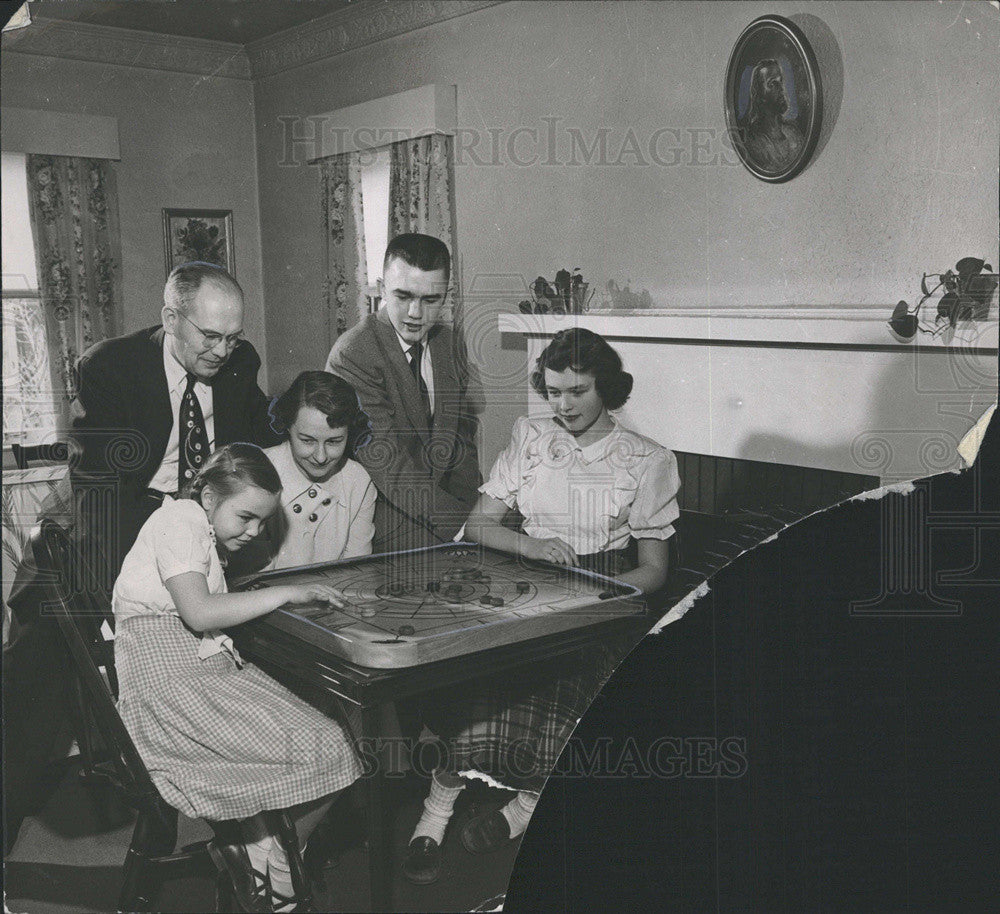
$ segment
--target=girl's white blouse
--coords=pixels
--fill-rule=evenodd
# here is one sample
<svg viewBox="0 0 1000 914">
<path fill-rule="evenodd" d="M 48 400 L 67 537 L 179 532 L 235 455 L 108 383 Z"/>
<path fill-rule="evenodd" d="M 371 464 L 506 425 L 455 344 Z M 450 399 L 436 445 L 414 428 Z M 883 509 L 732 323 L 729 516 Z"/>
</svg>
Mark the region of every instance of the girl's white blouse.
<svg viewBox="0 0 1000 914">
<path fill-rule="evenodd" d="M 519 418 L 515 423 L 510 444 L 495 462 L 489 478 L 479 490 L 519 510 L 524 517 L 524 533 L 537 538 L 560 537 L 580 555 L 624 548 L 630 538 L 668 539 L 674 532 L 673 523 L 679 516 L 677 497 L 680 485 L 675 454 L 648 438 L 621 426 L 613 416 L 614 430 L 598 441 L 583 448 L 554 418 Z"/>
<path fill-rule="evenodd" d="M 223 568 L 216 548 L 214 534 L 204 509 L 198 502 L 188 499 L 175 500 L 167 496 L 161 505 L 144 524 L 133 547 L 126 556 L 113 590 L 112 605 L 117 625 L 127 618 L 135 616 L 168 614 L 179 615 L 164 581 L 181 574 L 195 572 L 205 576 L 210 594 L 221 594 L 227 591 Z M 228 636 L 216 630 L 203 632 L 199 653 L 202 659 L 224 650 L 238 657 Z"/>
</svg>

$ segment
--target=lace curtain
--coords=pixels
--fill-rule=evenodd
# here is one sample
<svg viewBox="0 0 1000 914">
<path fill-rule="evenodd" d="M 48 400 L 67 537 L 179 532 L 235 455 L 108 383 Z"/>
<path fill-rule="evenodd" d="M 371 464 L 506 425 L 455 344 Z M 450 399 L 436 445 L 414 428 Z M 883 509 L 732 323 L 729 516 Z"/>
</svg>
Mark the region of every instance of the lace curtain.
<svg viewBox="0 0 1000 914">
<path fill-rule="evenodd" d="M 452 292 L 448 300 L 447 310 L 441 317 L 442 322 L 455 322 L 457 309 L 452 304 L 459 302 L 458 285 L 459 272 L 455 244 L 453 138 L 442 134 L 432 134 L 394 144 L 391 148 L 389 206 L 389 238 L 404 232 L 419 232 L 436 236 L 446 243 L 452 255 Z"/>
<path fill-rule="evenodd" d="M 122 320 L 118 210 L 113 164 L 106 160 L 56 156 L 28 155 L 27 164 L 29 204 L 37 267 L 53 400 L 62 428 L 68 423 L 71 403 L 76 396 L 74 372 L 79 355 L 95 342 L 119 334 Z"/>
<path fill-rule="evenodd" d="M 345 153 L 320 160 L 320 166 L 325 259 L 324 300 L 327 328 L 327 352 L 338 337 L 367 313 L 367 267 L 365 242 L 360 153 Z"/>
<path fill-rule="evenodd" d="M 32 296 L 12 297 L 5 295 L 3 299 L 3 444 L 35 445 L 55 440 L 60 424 L 60 415 L 54 394 L 44 318 L 39 298 Z"/>
</svg>

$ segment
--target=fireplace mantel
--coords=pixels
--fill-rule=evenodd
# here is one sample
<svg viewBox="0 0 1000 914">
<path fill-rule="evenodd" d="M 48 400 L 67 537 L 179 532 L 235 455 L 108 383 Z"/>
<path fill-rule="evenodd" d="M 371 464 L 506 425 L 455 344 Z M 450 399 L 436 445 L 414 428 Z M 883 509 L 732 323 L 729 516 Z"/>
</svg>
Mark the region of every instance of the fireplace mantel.
<svg viewBox="0 0 1000 914">
<path fill-rule="evenodd" d="M 730 309 L 684 309 L 648 311 L 593 311 L 578 315 L 531 315 L 520 313 L 500 313 L 499 332 L 536 336 L 551 336 L 560 330 L 574 326 L 585 327 L 609 339 L 684 342 L 704 344 L 876 350 L 902 352 L 916 349 L 959 350 L 985 355 L 996 354 L 998 343 L 998 321 L 995 314 L 985 321 L 960 323 L 954 332 L 932 337 L 923 333 L 915 340 L 899 341 L 887 327 L 892 305 L 882 307 L 816 306 L 760 307 L 737 311 Z"/>
</svg>

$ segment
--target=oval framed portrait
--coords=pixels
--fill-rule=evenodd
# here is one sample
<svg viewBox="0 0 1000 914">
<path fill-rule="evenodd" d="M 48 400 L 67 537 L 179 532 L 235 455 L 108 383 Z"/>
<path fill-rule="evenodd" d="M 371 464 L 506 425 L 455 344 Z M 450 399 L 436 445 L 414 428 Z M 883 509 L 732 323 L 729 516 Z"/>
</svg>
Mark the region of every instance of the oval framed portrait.
<svg viewBox="0 0 1000 914">
<path fill-rule="evenodd" d="M 740 35 L 731 54 L 726 74 L 725 105 L 728 131 L 734 147 L 745 167 L 760 180 L 774 183 L 790 180 L 806 166 L 815 148 L 820 133 L 822 113 L 822 93 L 820 75 L 814 54 L 804 35 L 792 22 L 777 16 L 763 16 L 751 22 Z"/>
</svg>

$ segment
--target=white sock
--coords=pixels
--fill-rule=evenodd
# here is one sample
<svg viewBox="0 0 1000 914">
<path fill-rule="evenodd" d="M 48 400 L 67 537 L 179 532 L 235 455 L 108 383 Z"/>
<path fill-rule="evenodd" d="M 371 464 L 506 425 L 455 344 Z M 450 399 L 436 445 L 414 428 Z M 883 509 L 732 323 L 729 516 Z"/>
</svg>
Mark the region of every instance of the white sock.
<svg viewBox="0 0 1000 914">
<path fill-rule="evenodd" d="M 538 795 L 530 792 L 520 791 L 501 811 L 509 826 L 511 838 L 516 837 L 525 831 L 538 800 Z"/>
<path fill-rule="evenodd" d="M 266 873 L 268 857 L 274 841 L 268 831 L 262 817 L 258 815 L 244 820 L 241 822 L 245 845 L 252 868 L 262 874 Z"/>
<path fill-rule="evenodd" d="M 424 811 L 410 840 L 411 842 L 419 837 L 429 837 L 440 846 L 443 842 L 444 833 L 453 812 L 454 804 L 459 794 L 464 788 L 464 784 L 454 787 L 447 787 L 440 784 L 435 774 L 432 779 L 429 795 L 424 801 Z"/>
<path fill-rule="evenodd" d="M 283 896 L 293 899 L 294 891 L 290 871 L 290 867 L 287 856 L 280 842 L 274 838 L 266 863 L 268 873 L 272 889 Z M 275 908 L 276 911 L 290 911 L 294 909 L 295 905 L 294 900 L 285 906 Z M 300 849 L 300 856 L 305 854 L 306 844 L 301 844 Z"/>
</svg>

